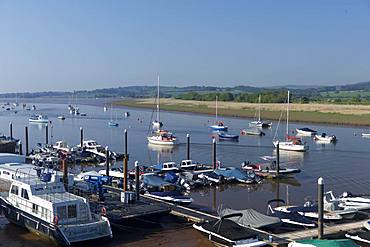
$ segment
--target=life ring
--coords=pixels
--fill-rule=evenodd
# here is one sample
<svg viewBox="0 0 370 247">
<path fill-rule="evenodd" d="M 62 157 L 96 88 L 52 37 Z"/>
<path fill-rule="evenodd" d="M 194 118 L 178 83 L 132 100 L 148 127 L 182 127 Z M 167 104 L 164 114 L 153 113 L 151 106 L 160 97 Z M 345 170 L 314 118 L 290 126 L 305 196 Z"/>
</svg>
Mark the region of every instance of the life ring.
<svg viewBox="0 0 370 247">
<path fill-rule="evenodd" d="M 53 219 L 53 223 L 54 225 L 58 225 L 59 220 L 57 215 L 55 215 Z"/>
<path fill-rule="evenodd" d="M 105 207 L 102 207 L 101 212 L 102 215 L 106 215 L 107 212 Z"/>
</svg>

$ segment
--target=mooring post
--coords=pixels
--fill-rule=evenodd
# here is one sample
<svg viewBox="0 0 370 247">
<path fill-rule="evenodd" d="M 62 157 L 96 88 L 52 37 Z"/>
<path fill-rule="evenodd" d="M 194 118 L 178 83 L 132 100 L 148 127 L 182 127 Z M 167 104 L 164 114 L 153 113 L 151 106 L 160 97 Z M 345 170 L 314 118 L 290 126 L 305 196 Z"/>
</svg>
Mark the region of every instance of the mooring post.
<svg viewBox="0 0 370 247">
<path fill-rule="evenodd" d="M 280 156 L 279 145 L 279 141 L 277 141 L 276 150 L 276 177 L 279 178 L 280 160 Z"/>
<path fill-rule="evenodd" d="M 61 160 L 63 172 L 63 182 L 66 190 L 68 190 L 68 165 L 65 159 L 63 157 Z"/>
<path fill-rule="evenodd" d="M 135 186 L 136 200 L 139 200 L 140 198 L 140 178 L 139 169 L 139 165 L 138 161 L 135 161 Z"/>
<path fill-rule="evenodd" d="M 213 169 L 214 171 L 217 167 L 217 163 L 216 152 L 216 142 L 215 138 L 213 138 L 212 143 L 213 149 L 212 156 L 213 160 L 212 161 Z"/>
<path fill-rule="evenodd" d="M 323 219 L 324 212 L 323 208 L 324 200 L 323 201 L 324 191 L 324 181 L 322 177 L 321 176 L 318 180 L 318 215 L 319 213 L 318 222 L 318 238 L 322 240 L 324 232 Z"/>
<path fill-rule="evenodd" d="M 127 129 L 124 130 L 125 144 L 125 149 L 123 167 L 123 173 L 124 177 L 123 182 L 123 187 L 124 191 L 127 191 L 129 189 L 127 188 L 128 180 L 127 182 L 128 176 L 128 142 Z"/>
<path fill-rule="evenodd" d="M 28 131 L 28 126 L 25 126 L 25 146 L 26 144 L 25 149 L 26 149 L 25 152 L 27 153 L 25 153 L 27 157 L 29 154 L 29 146 Z"/>
<path fill-rule="evenodd" d="M 13 125 L 11 121 L 9 124 L 10 140 L 11 139 L 13 139 Z"/>
<path fill-rule="evenodd" d="M 82 150 L 83 148 L 83 129 L 84 128 L 80 127 L 80 144 Z"/>
<path fill-rule="evenodd" d="M 19 155 L 21 155 L 23 154 L 22 149 L 22 143 L 20 140 L 18 148 L 19 150 L 18 149 Z"/>
<path fill-rule="evenodd" d="M 109 176 L 109 150 L 107 145 L 105 149 L 106 153 L 106 176 Z"/>
<path fill-rule="evenodd" d="M 48 136 L 49 138 L 48 129 L 48 124 L 46 124 L 45 138 L 45 143 L 48 144 Z"/>
<path fill-rule="evenodd" d="M 187 156 L 186 156 L 188 161 L 189 159 L 190 161 L 190 134 L 188 134 L 186 135 L 187 139 Z"/>
</svg>

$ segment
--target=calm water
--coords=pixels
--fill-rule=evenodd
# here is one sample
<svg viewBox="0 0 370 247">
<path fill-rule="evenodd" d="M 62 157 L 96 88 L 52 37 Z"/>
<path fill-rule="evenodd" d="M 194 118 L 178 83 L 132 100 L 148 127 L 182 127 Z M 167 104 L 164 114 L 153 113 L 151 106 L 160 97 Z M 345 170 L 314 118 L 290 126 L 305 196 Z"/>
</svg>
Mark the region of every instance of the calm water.
<svg viewBox="0 0 370 247">
<path fill-rule="evenodd" d="M 330 134 L 335 134 L 338 139 L 337 145 L 331 144 L 323 145 L 315 143 L 309 137 L 304 139 L 310 146 L 309 152 L 301 153 L 281 151 L 281 160 L 289 166 L 301 168 L 302 172 L 292 179 L 278 183 L 265 180 L 262 184 L 249 186 L 243 185 L 228 185 L 190 193 L 196 203 L 212 208 L 216 208 L 221 205 L 239 209 L 252 207 L 262 212 L 266 212 L 266 202 L 271 199 L 279 197 L 293 203 L 302 204 L 307 197 L 315 199 L 316 195 L 316 182 L 318 177 L 322 176 L 325 181 L 326 190 L 332 190 L 337 194 L 345 191 L 370 194 L 370 161 L 370 139 L 361 138 L 361 134 L 365 129 L 361 128 L 295 123 L 290 123 L 290 129 L 293 130 L 298 127 L 309 127 Z M 146 139 L 152 114 L 152 110 L 146 110 L 127 108 L 114 108 L 112 115 L 114 119 L 118 119 L 119 127 L 108 127 L 108 122 L 111 117 L 111 112 L 103 112 L 103 100 L 97 101 L 87 101 L 79 104 L 81 112 L 87 113 L 87 117 L 72 117 L 68 112 L 67 105 L 54 101 L 43 100 L 43 103 L 35 103 L 37 107 L 36 113 L 47 114 L 53 126 L 49 131 L 53 142 L 60 140 L 65 140 L 71 145 L 76 145 L 79 141 L 79 128 L 83 126 L 85 139 L 89 138 L 94 139 L 103 145 L 107 145 L 112 151 L 123 152 L 123 129 L 128 129 L 130 159 L 129 163 L 132 168 L 135 160 L 143 164 L 153 164 L 163 161 L 179 161 L 185 157 L 186 150 L 186 133 L 191 134 L 191 158 L 197 161 L 211 164 L 211 134 L 208 127 L 214 118 L 210 116 L 183 113 L 161 112 L 161 119 L 164 123 L 166 129 L 173 131 L 180 140 L 181 144 L 173 149 L 148 146 Z M 217 147 L 217 156 L 223 166 L 230 166 L 239 167 L 243 160 L 261 161 L 259 157 L 265 155 L 274 155 L 274 150 L 271 142 L 276 132 L 278 137 L 283 137 L 286 128 L 285 122 L 281 122 L 277 132 L 276 128 L 278 123 L 274 121 L 272 129 L 265 130 L 266 136 L 260 137 L 241 136 L 239 142 L 221 142 Z M 44 125 L 28 124 L 28 117 L 34 112 L 20 110 L 16 113 L 0 110 L 0 131 L 8 135 L 9 131 L 9 122 L 13 122 L 13 132 L 15 137 L 24 140 L 24 126 L 29 125 L 30 147 L 35 146 L 37 142 L 45 142 L 45 129 Z M 229 133 L 238 133 L 247 126 L 250 119 L 222 118 L 229 127 Z M 64 114 L 67 118 L 63 121 L 57 119 L 58 114 Z M 125 111 L 129 111 L 131 115 L 128 119 L 123 117 Z M 100 169 L 92 167 L 89 169 Z"/>
</svg>

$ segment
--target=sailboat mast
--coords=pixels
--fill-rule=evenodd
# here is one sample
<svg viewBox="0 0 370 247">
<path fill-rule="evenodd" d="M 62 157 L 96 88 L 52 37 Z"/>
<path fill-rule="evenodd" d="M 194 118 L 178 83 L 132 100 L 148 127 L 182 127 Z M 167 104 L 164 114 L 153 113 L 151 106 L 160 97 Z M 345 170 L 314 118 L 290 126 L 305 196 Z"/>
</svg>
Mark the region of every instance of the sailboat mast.
<svg viewBox="0 0 370 247">
<path fill-rule="evenodd" d="M 289 133 L 289 112 L 290 96 L 290 91 L 288 90 L 287 105 L 287 121 L 286 132 L 287 137 Z"/>
<path fill-rule="evenodd" d="M 258 121 L 262 120 L 261 119 L 260 107 L 261 99 L 261 95 L 259 95 L 259 101 L 258 114 Z"/>
<path fill-rule="evenodd" d="M 160 77 L 158 74 L 157 83 L 157 120 L 156 118 L 157 122 L 160 122 Z"/>
</svg>

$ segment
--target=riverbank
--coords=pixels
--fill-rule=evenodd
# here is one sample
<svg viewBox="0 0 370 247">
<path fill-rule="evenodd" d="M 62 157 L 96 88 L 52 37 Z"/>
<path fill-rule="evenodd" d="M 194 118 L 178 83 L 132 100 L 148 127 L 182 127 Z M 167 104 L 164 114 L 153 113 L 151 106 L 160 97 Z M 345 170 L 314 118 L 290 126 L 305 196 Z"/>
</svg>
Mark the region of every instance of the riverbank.
<svg viewBox="0 0 370 247">
<path fill-rule="evenodd" d="M 324 104 L 290 104 L 290 120 L 298 122 L 325 123 L 325 124 L 346 125 L 370 126 L 370 106 L 366 105 L 346 105 Z M 212 115 L 215 115 L 215 102 L 211 101 L 179 100 L 177 99 L 167 98 L 165 99 L 161 99 L 161 109 L 167 111 L 188 112 Z M 220 116 L 237 117 L 245 117 L 252 118 L 256 116 L 256 110 L 259 104 L 251 103 L 227 102 L 218 102 L 218 113 Z M 283 118 L 285 118 L 285 104 L 261 104 L 261 119 L 278 120 L 283 112 Z M 115 101 L 113 104 L 117 106 L 122 106 L 154 109 L 154 99 L 129 99 L 131 100 Z"/>
</svg>

